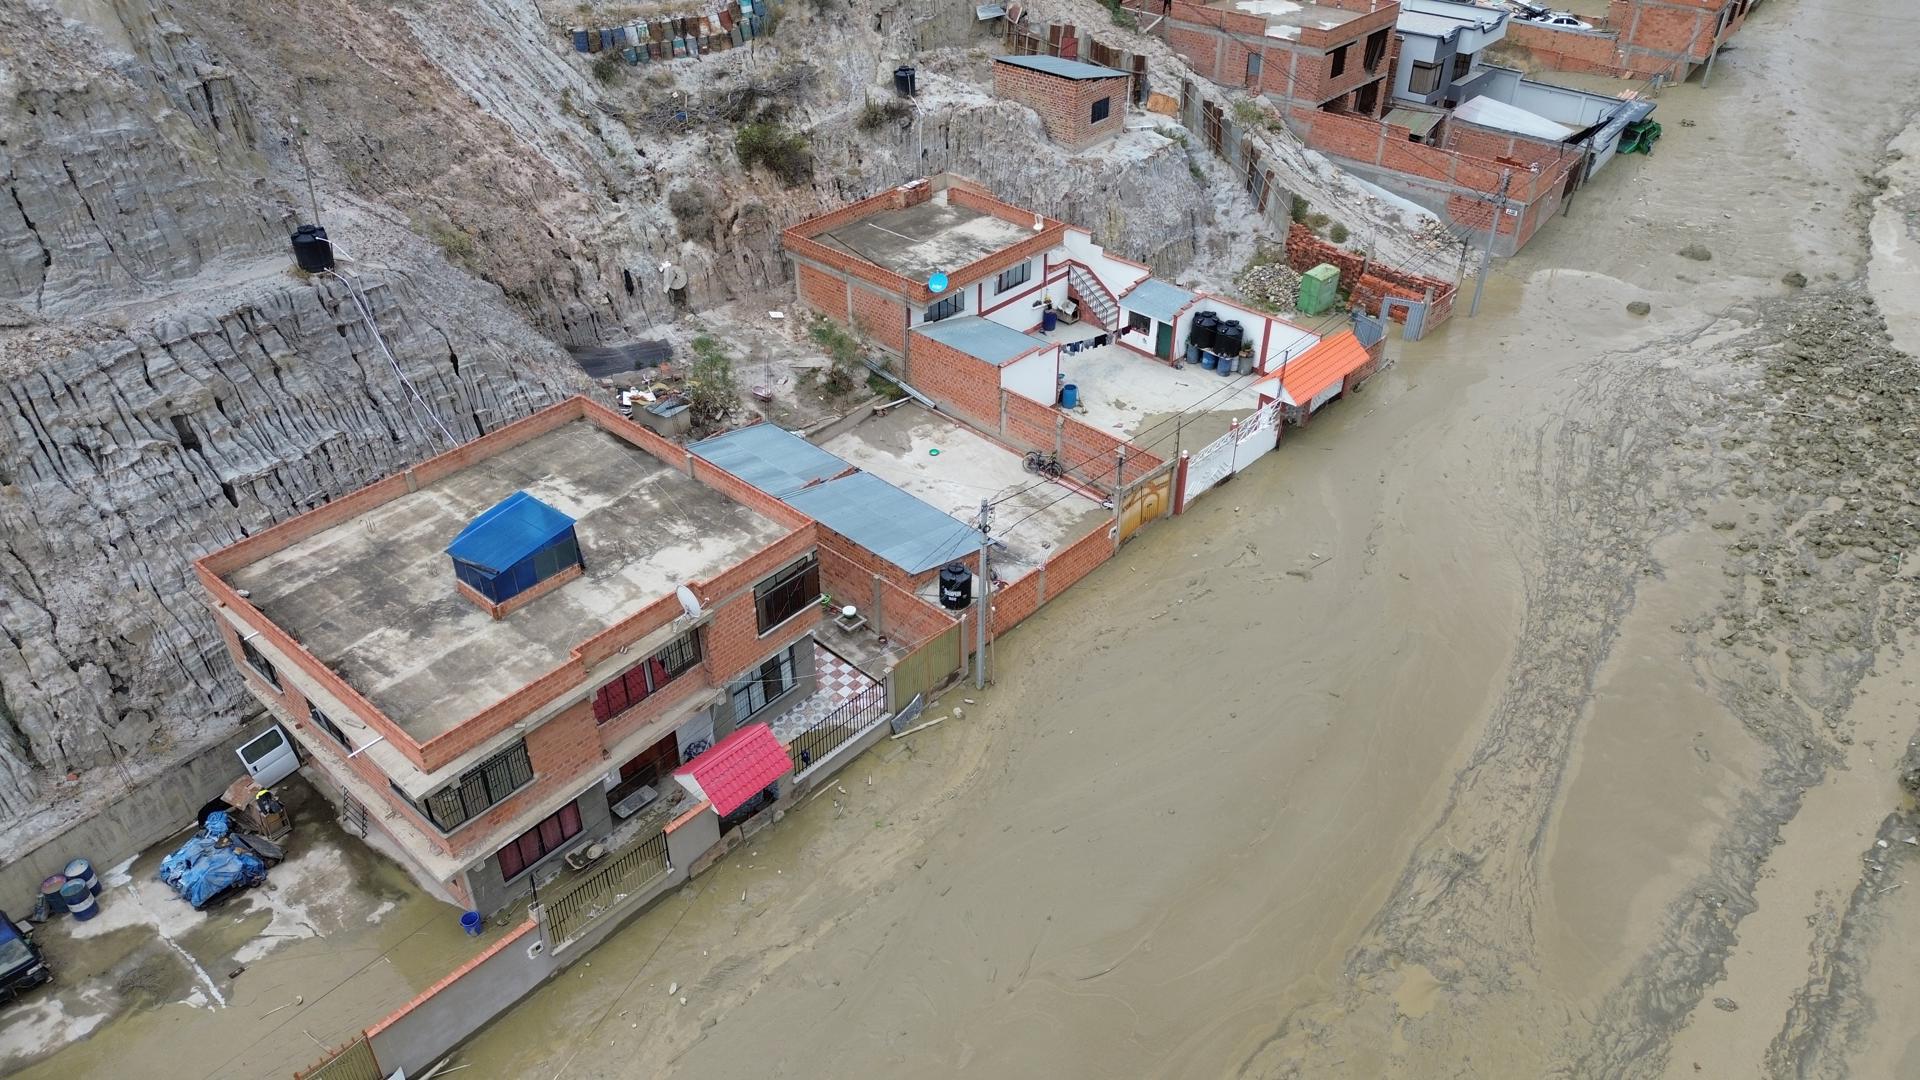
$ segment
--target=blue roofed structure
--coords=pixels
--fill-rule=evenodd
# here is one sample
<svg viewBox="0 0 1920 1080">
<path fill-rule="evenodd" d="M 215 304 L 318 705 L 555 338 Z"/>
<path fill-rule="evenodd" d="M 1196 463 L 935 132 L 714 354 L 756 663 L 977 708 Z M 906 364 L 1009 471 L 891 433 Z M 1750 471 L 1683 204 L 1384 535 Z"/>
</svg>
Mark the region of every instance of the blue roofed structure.
<svg viewBox="0 0 1920 1080">
<path fill-rule="evenodd" d="M 771 424 L 761 423 L 717 435 L 702 441 L 692 448 L 695 454 L 775 497 L 785 499 L 787 495 L 813 484 L 838 476 L 854 468 L 851 464 L 807 441 Z"/>
<path fill-rule="evenodd" d="M 581 564 L 574 519 L 523 491 L 517 491 L 474 518 L 444 550 L 452 558 L 457 578 L 493 604 L 501 603 L 568 568 Z"/>
<path fill-rule="evenodd" d="M 1157 321 L 1172 324 L 1181 310 L 1195 300 L 1197 294 L 1149 276 L 1120 298 L 1121 307 L 1139 313 Z"/>
<path fill-rule="evenodd" d="M 911 575 L 927 572 L 977 549 L 978 537 L 972 526 L 954 518 L 934 506 L 790 432 L 770 424 L 758 424 L 704 440 L 691 446 L 691 452 L 786 502 L 833 531 Z"/>
<path fill-rule="evenodd" d="M 915 332 L 968 355 L 997 366 L 1001 366 L 1051 343 L 979 316 L 955 316 L 914 328 Z"/>
<path fill-rule="evenodd" d="M 1045 55 L 997 56 L 996 61 L 1074 80 L 1129 77 L 1127 72 L 1103 66 Z"/>
</svg>

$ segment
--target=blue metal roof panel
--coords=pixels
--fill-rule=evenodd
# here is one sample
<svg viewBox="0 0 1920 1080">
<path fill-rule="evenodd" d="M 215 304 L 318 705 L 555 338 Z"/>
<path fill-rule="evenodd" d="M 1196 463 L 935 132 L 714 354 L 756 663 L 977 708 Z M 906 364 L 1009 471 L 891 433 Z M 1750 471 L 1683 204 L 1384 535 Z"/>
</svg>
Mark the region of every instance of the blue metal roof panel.
<svg viewBox="0 0 1920 1080">
<path fill-rule="evenodd" d="M 860 472 L 799 491 L 784 500 L 822 524 L 908 572 L 916 574 L 942 565 L 977 549 L 978 537 L 973 527 L 946 514 L 935 507 L 869 473 Z"/>
<path fill-rule="evenodd" d="M 995 57 L 996 61 L 1039 71 L 1053 75 L 1077 80 L 1122 77 L 1127 77 L 1129 73 L 1108 67 L 1043 55 L 1007 56 Z"/>
<path fill-rule="evenodd" d="M 1048 342 L 979 316 L 955 316 L 915 328 L 915 332 L 969 355 L 998 366 Z"/>
<path fill-rule="evenodd" d="M 454 559 L 474 566 L 490 574 L 500 573 L 564 535 L 575 526 L 574 519 L 523 491 L 516 491 L 477 517 L 458 534 L 444 551 Z"/>
<path fill-rule="evenodd" d="M 1140 313 L 1161 322 L 1172 323 L 1180 310 L 1195 299 L 1196 294 L 1149 276 L 1122 297 L 1120 301 L 1123 308 Z"/>
<path fill-rule="evenodd" d="M 799 436 L 768 423 L 760 423 L 704 439 L 690 448 L 695 455 L 737 476 L 757 488 L 779 498 L 852 469 L 852 465 Z"/>
</svg>

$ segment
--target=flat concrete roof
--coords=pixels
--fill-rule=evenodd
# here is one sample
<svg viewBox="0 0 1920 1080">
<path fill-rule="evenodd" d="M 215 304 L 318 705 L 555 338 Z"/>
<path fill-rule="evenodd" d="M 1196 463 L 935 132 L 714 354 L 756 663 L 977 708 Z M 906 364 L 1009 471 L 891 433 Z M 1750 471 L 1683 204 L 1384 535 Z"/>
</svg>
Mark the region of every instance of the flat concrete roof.
<svg viewBox="0 0 1920 1080">
<path fill-rule="evenodd" d="M 1023 457 L 949 418 L 909 403 L 865 422 L 827 442 L 825 448 L 963 522 L 974 518 L 982 499 L 1006 499 L 995 507 L 993 535 L 999 539 L 993 555 L 996 576 L 1012 581 L 1045 562 L 1053 553 L 1110 522 L 1112 512 L 1097 501 L 1055 482 L 1043 482 L 1023 468 Z M 924 594 L 931 596 L 938 588 L 930 584 Z"/>
<path fill-rule="evenodd" d="M 950 273 L 1032 236 L 1030 228 L 972 209 L 951 204 L 942 190 L 925 202 L 903 209 L 882 211 L 835 228 L 813 238 L 817 242 L 840 249 L 915 282 L 924 284 L 933 273 Z"/>
<path fill-rule="evenodd" d="M 955 316 L 914 328 L 914 332 L 920 334 L 965 354 L 997 366 L 1007 363 L 1022 355 L 1048 344 L 1043 340 L 980 316 Z"/>
<path fill-rule="evenodd" d="M 1127 77 L 1129 73 L 1108 67 L 1045 55 L 1016 55 L 995 57 L 995 61 L 1042 72 L 1048 74 L 1075 80 Z"/>
<path fill-rule="evenodd" d="M 572 648 L 694 579 L 709 577 L 787 533 L 787 527 L 719 493 L 586 420 L 572 421 L 227 574 L 229 584 L 249 591 L 253 604 L 418 741 L 426 742 L 508 696 L 565 661 Z M 445 546 L 475 516 L 520 489 L 575 518 L 585 574 L 496 620 L 459 595 Z"/>
<path fill-rule="evenodd" d="M 1251 15 L 1262 18 L 1267 25 L 1266 36 L 1283 39 L 1298 39 L 1298 29 L 1331 30 L 1361 17 L 1364 13 L 1290 0 L 1219 0 L 1206 7 L 1223 12 Z"/>
</svg>

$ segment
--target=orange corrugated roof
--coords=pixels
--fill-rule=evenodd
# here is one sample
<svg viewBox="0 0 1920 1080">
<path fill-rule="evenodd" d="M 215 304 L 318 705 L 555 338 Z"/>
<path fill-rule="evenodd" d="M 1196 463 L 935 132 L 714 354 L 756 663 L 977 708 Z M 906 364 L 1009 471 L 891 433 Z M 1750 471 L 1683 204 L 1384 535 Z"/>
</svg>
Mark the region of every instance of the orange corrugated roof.
<svg viewBox="0 0 1920 1080">
<path fill-rule="evenodd" d="M 1338 334 L 1323 339 L 1299 356 L 1283 364 L 1255 382 L 1279 379 L 1290 404 L 1304 406 L 1313 398 L 1367 363 L 1370 355 L 1351 330 L 1345 330 Z"/>
</svg>

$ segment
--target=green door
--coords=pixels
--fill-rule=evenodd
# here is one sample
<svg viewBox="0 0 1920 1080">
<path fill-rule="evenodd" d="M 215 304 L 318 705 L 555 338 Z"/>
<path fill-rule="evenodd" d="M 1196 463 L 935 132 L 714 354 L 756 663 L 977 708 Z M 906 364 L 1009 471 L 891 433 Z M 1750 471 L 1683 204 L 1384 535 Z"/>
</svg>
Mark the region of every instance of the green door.
<svg viewBox="0 0 1920 1080">
<path fill-rule="evenodd" d="M 1155 347 L 1155 355 L 1163 360 L 1170 359 L 1173 339 L 1173 325 L 1162 322 L 1157 322 L 1157 335 Z"/>
</svg>

